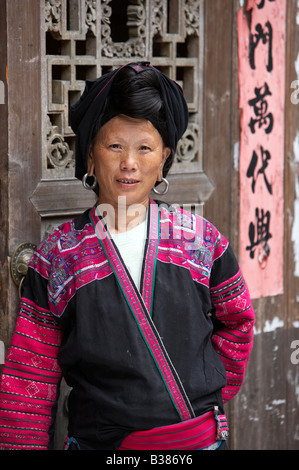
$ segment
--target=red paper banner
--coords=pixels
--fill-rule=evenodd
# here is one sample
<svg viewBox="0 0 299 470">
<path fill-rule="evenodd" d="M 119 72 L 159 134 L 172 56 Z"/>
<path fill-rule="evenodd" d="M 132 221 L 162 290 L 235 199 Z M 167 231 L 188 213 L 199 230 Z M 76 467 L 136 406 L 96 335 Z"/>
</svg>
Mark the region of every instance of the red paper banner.
<svg viewBox="0 0 299 470">
<path fill-rule="evenodd" d="M 239 168 L 240 174 L 240 263 L 252 297 L 257 298 L 283 294 L 283 233 L 284 227 L 283 206 L 284 130 L 285 79 L 286 0 L 249 0 L 246 13 L 242 9 L 238 15 L 239 67 L 239 79 L 241 119 L 240 160 Z"/>
</svg>

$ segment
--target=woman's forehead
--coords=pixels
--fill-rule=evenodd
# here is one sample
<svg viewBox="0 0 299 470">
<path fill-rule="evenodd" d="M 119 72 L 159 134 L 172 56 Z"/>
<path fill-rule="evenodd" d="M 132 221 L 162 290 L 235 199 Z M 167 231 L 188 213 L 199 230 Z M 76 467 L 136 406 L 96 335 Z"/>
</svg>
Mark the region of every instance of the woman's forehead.
<svg viewBox="0 0 299 470">
<path fill-rule="evenodd" d="M 158 131 L 149 120 L 145 119 L 138 119 L 123 115 L 119 115 L 111 119 L 101 127 L 96 137 L 97 138 L 103 138 L 108 136 L 112 136 L 125 138 L 126 136 L 131 138 L 135 136 L 136 140 L 142 133 L 143 137 L 148 136 L 149 138 L 162 139 Z"/>
</svg>

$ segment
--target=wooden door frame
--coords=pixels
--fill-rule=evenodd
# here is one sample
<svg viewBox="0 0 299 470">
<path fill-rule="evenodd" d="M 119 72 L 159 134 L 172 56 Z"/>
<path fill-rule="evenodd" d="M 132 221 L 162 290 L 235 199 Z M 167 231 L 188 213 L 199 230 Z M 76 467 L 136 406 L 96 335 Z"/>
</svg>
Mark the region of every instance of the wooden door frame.
<svg viewBox="0 0 299 470">
<path fill-rule="evenodd" d="M 38 181 L 41 170 L 40 158 L 36 158 L 32 166 L 32 155 L 39 155 L 41 144 L 41 136 L 40 129 L 41 121 L 40 96 L 40 27 L 39 4 L 38 0 L 23 0 L 21 9 L 17 0 L 1 1 L 1 25 L 0 38 L 2 49 L 0 60 L 1 79 L 6 83 L 5 104 L 1 106 L 0 120 L 1 126 L 0 147 L 1 209 L 0 220 L 2 241 L 0 250 L 1 274 L 1 339 L 8 346 L 13 329 L 17 313 L 18 297 L 18 290 L 13 284 L 10 274 L 10 257 L 17 246 L 21 243 L 30 241 L 36 244 L 39 240 L 39 217 L 33 206 L 28 205 L 28 200 L 33 187 Z"/>
<path fill-rule="evenodd" d="M 8 286 L 9 282 L 8 253 L 8 226 L 9 222 L 8 213 L 8 109 L 6 68 L 7 64 L 7 34 L 6 11 L 6 2 L 2 2 L 1 8 L 2 10 L 0 17 L 0 42 L 1 46 L 0 63 L 0 80 L 5 85 L 4 89 L 5 93 L 4 99 L 4 103 L 0 105 L 0 126 L 1 130 L 0 137 L 0 199 L 1 206 L 0 215 L 0 224 L 1 228 L 0 233 L 0 297 L 0 339 L 6 348 L 9 340 L 8 325 L 9 321 L 8 310 Z"/>
</svg>

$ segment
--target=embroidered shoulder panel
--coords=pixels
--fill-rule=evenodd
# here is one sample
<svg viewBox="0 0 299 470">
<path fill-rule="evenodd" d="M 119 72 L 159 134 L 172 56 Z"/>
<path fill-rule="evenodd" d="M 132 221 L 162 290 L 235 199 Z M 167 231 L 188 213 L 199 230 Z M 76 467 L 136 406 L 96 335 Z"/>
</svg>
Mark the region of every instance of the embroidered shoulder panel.
<svg viewBox="0 0 299 470">
<path fill-rule="evenodd" d="M 39 245 L 31 261 L 30 266 L 48 281 L 48 290 L 49 306 L 52 313 L 56 316 L 61 316 L 67 305 L 78 289 L 83 286 L 97 279 L 101 279 L 111 274 L 112 271 L 90 223 L 86 224 L 80 231 L 75 228 L 75 222 L 71 221 L 64 224 L 57 228 L 50 237 Z"/>
<path fill-rule="evenodd" d="M 114 273 L 113 272 L 95 233 L 94 228 L 90 222 L 79 225 L 74 220 L 60 226 L 45 240 L 40 243 L 30 263 L 30 267 L 48 281 L 48 291 L 49 307 L 54 315 L 60 317 L 79 288 L 97 279 L 102 279 Z M 165 263 L 171 263 L 189 270 L 192 276 L 193 280 L 208 287 L 211 271 L 214 261 L 220 257 L 226 251 L 228 244 L 226 240 L 210 222 L 203 218 L 178 208 L 174 210 L 166 206 L 160 206 L 160 237 L 158 251 L 158 260 Z"/>
<path fill-rule="evenodd" d="M 170 210 L 166 207 L 160 207 L 161 220 L 160 239 L 158 258 L 162 262 L 175 264 L 189 270 L 194 281 L 198 282 L 208 287 L 212 267 L 215 260 L 222 256 L 228 247 L 228 243 L 224 236 L 208 221 L 201 217 L 180 208 L 174 210 Z"/>
</svg>

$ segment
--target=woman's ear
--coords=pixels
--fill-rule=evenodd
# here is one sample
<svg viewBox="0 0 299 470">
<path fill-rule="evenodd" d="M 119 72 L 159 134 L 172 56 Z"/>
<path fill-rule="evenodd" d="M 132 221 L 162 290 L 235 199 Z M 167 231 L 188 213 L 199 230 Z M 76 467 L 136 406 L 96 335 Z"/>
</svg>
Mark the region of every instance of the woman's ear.
<svg viewBox="0 0 299 470">
<path fill-rule="evenodd" d="M 90 145 L 88 157 L 87 167 L 88 173 L 91 177 L 94 173 L 94 158 L 93 149 L 92 145 Z"/>
<path fill-rule="evenodd" d="M 162 154 L 163 166 L 164 164 L 169 156 L 170 156 L 171 152 L 171 148 L 169 147 L 164 147 L 163 150 Z"/>
<path fill-rule="evenodd" d="M 159 169 L 159 173 L 157 181 L 161 181 L 163 176 L 163 168 L 166 161 L 169 156 L 170 156 L 171 152 L 171 148 L 167 147 L 164 147 L 162 153 L 162 157 L 161 164 Z"/>
</svg>

